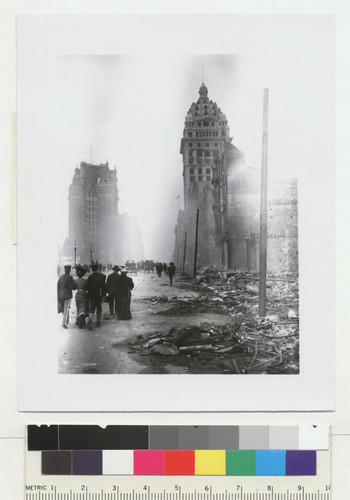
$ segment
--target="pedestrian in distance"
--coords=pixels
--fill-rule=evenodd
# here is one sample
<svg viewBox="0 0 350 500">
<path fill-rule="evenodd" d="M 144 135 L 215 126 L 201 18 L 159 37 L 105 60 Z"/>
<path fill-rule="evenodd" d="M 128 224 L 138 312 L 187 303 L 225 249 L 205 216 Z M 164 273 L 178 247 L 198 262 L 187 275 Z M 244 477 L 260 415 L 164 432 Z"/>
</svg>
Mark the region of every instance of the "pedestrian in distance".
<svg viewBox="0 0 350 500">
<path fill-rule="evenodd" d="M 89 297 L 89 318 L 88 323 L 90 332 L 92 329 L 92 322 L 95 311 L 97 312 L 96 326 L 100 328 L 101 324 L 102 304 L 103 298 L 106 294 L 106 276 L 98 271 L 99 267 L 97 262 L 91 265 L 92 273 L 87 280 L 87 286 Z"/>
<path fill-rule="evenodd" d="M 163 269 L 166 276 L 168 274 L 168 270 L 167 265 L 166 263 L 163 263 Z"/>
<path fill-rule="evenodd" d="M 113 272 L 107 277 L 106 290 L 107 288 L 110 317 L 115 317 L 118 313 L 119 304 L 120 302 L 118 282 L 120 281 L 120 276 L 119 272 L 121 268 L 116 265 L 112 267 Z"/>
<path fill-rule="evenodd" d="M 85 318 L 89 316 L 89 298 L 87 286 L 87 280 L 83 278 L 87 271 L 87 267 L 78 265 L 76 267 L 76 273 L 78 277 L 75 281 L 76 289 L 77 290 L 75 298 L 76 302 L 77 313 L 76 324 L 79 328 L 83 328 L 85 325 Z"/>
<path fill-rule="evenodd" d="M 159 279 L 161 276 L 161 274 L 163 270 L 163 264 L 159 262 L 156 265 L 156 269 Z"/>
<path fill-rule="evenodd" d="M 69 310 L 72 298 L 72 290 L 77 289 L 73 278 L 70 274 L 71 270 L 71 265 L 64 265 L 64 274 L 58 279 L 57 286 L 58 313 L 63 313 L 62 322 L 62 327 L 66 329 L 68 328 L 69 318 Z"/>
<path fill-rule="evenodd" d="M 134 287 L 133 280 L 127 276 L 127 271 L 122 269 L 120 279 L 118 282 L 118 285 L 120 301 L 117 316 L 117 320 L 129 320 L 132 318 L 130 309 L 131 301 L 131 291 Z"/>
<path fill-rule="evenodd" d="M 167 269 L 168 269 L 168 274 L 170 282 L 170 286 L 172 286 L 173 281 L 173 277 L 176 271 L 176 268 L 173 262 L 170 262 L 170 263 Z"/>
</svg>

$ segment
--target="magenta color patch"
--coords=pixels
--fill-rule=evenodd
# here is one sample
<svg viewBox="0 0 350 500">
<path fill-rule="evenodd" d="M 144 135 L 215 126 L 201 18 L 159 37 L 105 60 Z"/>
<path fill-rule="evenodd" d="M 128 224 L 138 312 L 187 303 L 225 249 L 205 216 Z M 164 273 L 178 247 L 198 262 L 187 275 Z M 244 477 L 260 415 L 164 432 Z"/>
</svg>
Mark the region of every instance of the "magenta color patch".
<svg viewBox="0 0 350 500">
<path fill-rule="evenodd" d="M 165 475 L 165 454 L 164 450 L 134 450 L 134 475 Z"/>
</svg>

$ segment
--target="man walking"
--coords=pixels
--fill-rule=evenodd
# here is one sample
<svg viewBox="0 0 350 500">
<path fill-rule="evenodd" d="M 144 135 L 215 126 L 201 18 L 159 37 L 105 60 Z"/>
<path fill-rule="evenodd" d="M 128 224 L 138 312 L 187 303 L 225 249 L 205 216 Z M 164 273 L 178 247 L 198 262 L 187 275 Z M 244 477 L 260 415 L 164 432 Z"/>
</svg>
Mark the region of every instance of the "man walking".
<svg viewBox="0 0 350 500">
<path fill-rule="evenodd" d="M 72 276 L 70 276 L 71 269 L 71 265 L 64 265 L 64 274 L 58 279 L 57 286 L 58 313 L 63 313 L 62 323 L 62 327 L 66 329 L 68 328 L 69 318 L 69 310 L 72 298 L 72 290 L 77 288 L 76 287 L 74 280 Z"/>
<path fill-rule="evenodd" d="M 89 318 L 88 322 L 89 330 L 92 331 L 92 322 L 95 311 L 97 311 L 97 317 L 96 326 L 99 327 L 101 326 L 102 302 L 103 298 L 106 293 L 106 276 L 98 271 L 98 263 L 91 264 L 92 273 L 87 280 L 87 288 L 89 296 Z"/>
<path fill-rule="evenodd" d="M 113 272 L 107 277 L 107 282 L 106 286 L 109 299 L 109 305 L 110 317 L 114 317 L 118 314 L 118 310 L 120 299 L 118 293 L 118 282 L 120 281 L 120 277 L 119 273 L 120 267 L 116 265 L 112 268 Z"/>
<path fill-rule="evenodd" d="M 170 286 L 172 286 L 173 279 L 174 273 L 175 275 L 176 268 L 173 262 L 170 262 L 169 266 L 168 267 L 168 274 L 170 282 Z"/>
</svg>

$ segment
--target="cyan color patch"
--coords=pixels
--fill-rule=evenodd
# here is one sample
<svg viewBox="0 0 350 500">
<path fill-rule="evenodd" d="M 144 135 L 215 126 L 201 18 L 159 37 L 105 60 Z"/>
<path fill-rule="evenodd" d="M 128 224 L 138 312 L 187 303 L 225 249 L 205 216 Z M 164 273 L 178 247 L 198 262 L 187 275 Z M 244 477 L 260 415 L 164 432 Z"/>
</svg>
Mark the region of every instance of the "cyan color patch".
<svg viewBox="0 0 350 500">
<path fill-rule="evenodd" d="M 286 451 L 280 450 L 256 450 L 256 475 L 286 475 Z"/>
</svg>

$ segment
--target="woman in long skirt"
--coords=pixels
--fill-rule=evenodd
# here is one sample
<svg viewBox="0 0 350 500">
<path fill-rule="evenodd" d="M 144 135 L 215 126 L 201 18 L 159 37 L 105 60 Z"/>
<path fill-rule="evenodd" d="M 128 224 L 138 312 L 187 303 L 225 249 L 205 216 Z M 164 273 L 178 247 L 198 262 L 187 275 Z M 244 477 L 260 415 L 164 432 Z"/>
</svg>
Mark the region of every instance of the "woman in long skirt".
<svg viewBox="0 0 350 500">
<path fill-rule="evenodd" d="M 87 271 L 86 267 L 78 266 L 76 268 L 76 273 L 78 277 L 75 281 L 76 286 L 77 290 L 75 300 L 76 298 L 77 316 L 76 323 L 80 329 L 85 326 L 85 318 L 88 317 L 89 309 L 89 300 L 87 288 L 87 280 L 83 279 L 83 277 Z"/>
</svg>

